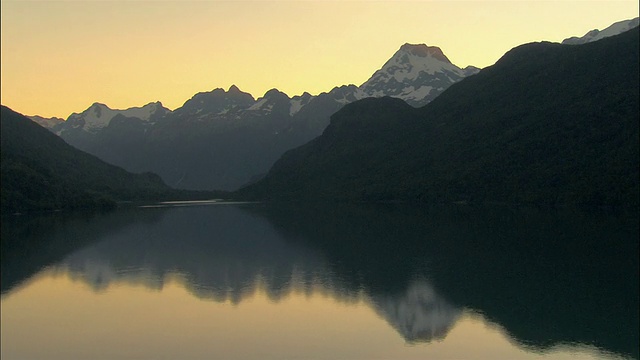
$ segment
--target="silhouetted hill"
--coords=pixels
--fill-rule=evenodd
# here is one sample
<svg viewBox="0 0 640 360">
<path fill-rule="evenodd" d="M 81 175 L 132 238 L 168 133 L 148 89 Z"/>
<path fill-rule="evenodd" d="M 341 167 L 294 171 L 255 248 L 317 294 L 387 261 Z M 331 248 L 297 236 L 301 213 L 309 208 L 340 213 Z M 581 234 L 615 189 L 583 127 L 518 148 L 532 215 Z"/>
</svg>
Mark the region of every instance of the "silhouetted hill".
<svg viewBox="0 0 640 360">
<path fill-rule="evenodd" d="M 93 156 L 74 148 L 66 143 L 60 138 L 22 115 L 2 105 L 0 121 L 1 125 L 1 202 L 3 211 L 15 211 L 114 206 L 116 200 L 156 200 L 165 198 L 189 196 L 168 188 L 158 176 L 152 173 L 133 174 L 115 166 L 106 163 Z"/>
<path fill-rule="evenodd" d="M 455 84 L 425 107 L 415 110 L 395 99 L 366 99 L 346 106 L 332 117 L 330 125 L 319 138 L 286 153 L 273 167 L 265 179 L 238 192 L 242 197 L 264 199 L 326 198 L 344 200 L 392 200 L 445 202 L 449 201 L 613 205 L 638 206 L 639 132 L 639 59 L 638 28 L 620 35 L 582 45 L 564 45 L 548 43 L 533 43 L 514 48 L 494 65 Z"/>
</svg>

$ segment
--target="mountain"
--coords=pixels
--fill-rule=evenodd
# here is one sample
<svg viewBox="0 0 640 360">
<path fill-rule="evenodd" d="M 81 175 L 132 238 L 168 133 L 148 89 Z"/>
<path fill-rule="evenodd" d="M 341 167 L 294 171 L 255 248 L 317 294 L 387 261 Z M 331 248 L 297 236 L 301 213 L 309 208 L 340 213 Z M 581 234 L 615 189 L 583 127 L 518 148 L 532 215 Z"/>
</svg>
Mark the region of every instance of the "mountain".
<svg viewBox="0 0 640 360">
<path fill-rule="evenodd" d="M 619 35 L 579 46 L 544 43 L 532 43 L 512 49 L 494 65 L 453 85 L 431 103 L 418 110 L 394 98 L 365 99 L 348 105 L 332 116 L 330 124 L 320 137 L 283 155 L 264 179 L 239 191 L 238 196 L 257 199 L 401 200 L 410 201 L 447 202 L 453 201 L 564 204 L 624 205 L 638 206 L 639 190 L 639 66 L 638 28 Z"/>
<path fill-rule="evenodd" d="M 262 97 L 256 100 L 246 93 L 242 93 L 234 86 L 227 91 L 217 89 L 207 94 L 207 99 L 195 107 L 191 108 L 190 100 L 182 107 L 167 116 L 150 129 L 144 140 L 144 147 L 133 156 L 137 157 L 136 170 L 151 169 L 158 172 L 171 186 L 192 189 L 234 189 L 250 180 L 256 174 L 266 171 L 289 146 L 283 141 L 279 141 L 279 133 L 291 124 L 292 102 L 287 95 L 275 89 L 270 90 Z"/>
<path fill-rule="evenodd" d="M 599 40 L 608 37 L 617 35 L 639 26 L 640 22 L 640 18 L 636 17 L 636 18 L 628 20 L 620 21 L 613 24 L 605 29 L 601 31 L 596 29 L 590 31 L 582 37 L 574 37 L 568 38 L 562 41 L 562 44 L 575 45 L 582 44 Z"/>
<path fill-rule="evenodd" d="M 115 200 L 155 200 L 186 195 L 168 188 L 157 175 L 151 173 L 133 174 L 115 166 L 107 164 L 94 156 L 73 148 L 58 137 L 24 116 L 2 105 L 0 118 L 1 128 L 1 183 L 2 211 L 49 210 L 53 209 L 113 206 Z"/>
<path fill-rule="evenodd" d="M 49 118 L 42 117 L 37 115 L 33 116 L 28 116 L 29 119 L 35 122 L 41 126 L 46 128 L 51 129 L 56 126 L 63 123 L 65 119 L 55 117 Z"/>
<path fill-rule="evenodd" d="M 237 111 L 245 109 L 253 105 L 255 101 L 252 95 L 241 91 L 233 84 L 226 93 L 222 88 L 217 88 L 209 92 L 199 92 L 190 99 L 186 101 L 184 105 L 175 111 L 174 117 L 191 119 L 196 121 L 200 120 L 220 118 L 226 118 L 228 114 L 235 114 Z"/>
<path fill-rule="evenodd" d="M 359 88 L 364 94 L 359 97 L 374 97 L 389 96 L 402 99 L 412 106 L 419 107 L 429 102 L 451 85 L 467 76 L 477 73 L 479 69 L 472 67 L 462 69 L 451 63 L 440 48 L 423 44 L 415 45 L 406 43 L 383 66 L 380 70 L 376 71 L 369 80 L 362 84 Z"/>
<path fill-rule="evenodd" d="M 337 86 L 330 91 L 314 96 L 307 93 L 292 98 L 276 89 L 271 89 L 258 99 L 232 85 L 227 91 L 218 87 L 211 91 L 198 93 L 172 112 L 157 102 L 138 108 L 114 110 L 103 104 L 95 103 L 81 113 L 74 113 L 63 123 L 50 128 L 70 144 L 103 160 L 133 172 L 153 172 L 159 174 L 166 183 L 173 187 L 189 189 L 213 189 L 234 190 L 264 176 L 273 164 L 285 151 L 301 145 L 320 135 L 329 123 L 330 116 L 347 104 L 368 97 L 392 96 L 400 98 L 415 106 L 426 104 L 454 82 L 476 72 L 476 68 L 461 69 L 452 64 L 438 47 L 404 44 L 371 79 L 360 86 L 351 85 Z"/>
<path fill-rule="evenodd" d="M 320 135 L 329 123 L 330 116 L 339 110 L 345 105 L 369 97 L 379 97 L 388 96 L 401 99 L 415 107 L 420 107 L 428 103 L 454 83 L 465 77 L 476 74 L 480 69 L 470 66 L 463 69 L 453 65 L 438 47 L 421 44 L 407 44 L 402 46 L 381 68 L 375 72 L 369 80 L 359 86 L 347 85 L 336 87 L 327 93 L 321 93 L 310 101 L 299 113 L 294 119 L 293 124 L 283 132 L 289 137 L 289 143 L 295 146 L 301 145 Z"/>
<path fill-rule="evenodd" d="M 134 166 L 137 153 L 141 151 L 144 145 L 147 131 L 158 121 L 171 112 L 159 102 L 154 102 L 143 106 L 124 109 L 111 109 L 106 104 L 95 103 L 81 113 L 74 113 L 69 116 L 66 121 L 49 129 L 58 135 L 71 145 L 81 150 L 89 153 L 109 163 L 133 172 L 147 172 L 152 170 Z"/>
<path fill-rule="evenodd" d="M 114 116 L 121 115 L 125 117 L 137 118 L 147 122 L 151 122 L 163 116 L 171 110 L 162 106 L 161 102 L 154 102 L 141 107 L 136 107 L 123 110 L 111 109 L 106 105 L 99 103 L 94 103 L 87 109 L 81 113 L 72 113 L 63 125 L 55 129 L 59 134 L 74 129 L 81 129 L 89 133 L 96 133 L 109 125 Z"/>
</svg>

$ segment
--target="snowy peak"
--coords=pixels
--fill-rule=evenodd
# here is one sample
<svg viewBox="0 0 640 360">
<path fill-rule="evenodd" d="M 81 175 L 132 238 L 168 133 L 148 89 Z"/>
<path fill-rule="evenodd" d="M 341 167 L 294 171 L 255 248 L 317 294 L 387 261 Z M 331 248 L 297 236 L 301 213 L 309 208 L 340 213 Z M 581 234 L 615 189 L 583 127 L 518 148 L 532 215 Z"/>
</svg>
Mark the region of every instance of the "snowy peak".
<svg viewBox="0 0 640 360">
<path fill-rule="evenodd" d="M 179 116 L 196 116 L 199 118 L 209 117 L 215 115 L 225 114 L 231 111 L 235 111 L 245 109 L 254 104 L 255 100 L 251 94 L 241 91 L 237 86 L 232 85 L 227 92 L 221 88 L 217 88 L 209 92 L 201 92 L 196 94 L 190 99 L 185 102 L 183 106 L 175 111 Z"/>
<path fill-rule="evenodd" d="M 452 72 L 458 75 L 462 75 L 461 69 L 451 63 L 438 47 L 430 47 L 424 44 L 415 45 L 405 44 L 393 55 L 393 57 L 384 64 L 382 68 L 372 75 L 372 79 L 378 78 L 384 81 L 394 80 L 398 82 L 403 82 L 407 80 L 415 80 L 422 74 L 434 75 L 435 73 L 448 72 Z"/>
<path fill-rule="evenodd" d="M 568 38 L 562 41 L 562 44 L 573 45 L 577 45 L 591 42 L 600 40 L 604 38 L 617 35 L 632 29 L 639 26 L 640 22 L 640 18 L 636 17 L 636 18 L 628 20 L 620 21 L 613 24 L 605 29 L 601 31 L 597 29 L 592 30 L 588 32 L 584 36 L 580 37 L 574 37 Z"/>
<path fill-rule="evenodd" d="M 261 111 L 265 113 L 270 113 L 275 107 L 281 109 L 281 110 L 285 108 L 289 109 L 290 105 L 290 98 L 284 93 L 274 88 L 266 92 L 263 97 L 258 99 L 255 104 L 254 104 L 246 110 L 255 111 Z"/>
<path fill-rule="evenodd" d="M 272 110 L 274 103 L 284 101 L 288 102 L 289 98 L 286 94 L 281 91 L 277 89 L 271 89 L 264 94 L 264 96 L 258 99 L 255 104 L 251 105 L 248 110 Z"/>
<path fill-rule="evenodd" d="M 160 101 L 149 103 L 141 107 L 133 107 L 128 109 L 122 110 L 113 110 L 116 112 L 126 117 L 133 117 L 138 118 L 144 121 L 151 121 L 155 117 L 159 115 L 163 115 L 171 111 L 164 107 Z"/>
<path fill-rule="evenodd" d="M 479 69 L 471 66 L 462 69 L 451 63 L 441 49 L 435 46 L 428 46 L 424 44 L 410 44 L 406 43 L 384 64 L 382 68 L 375 72 L 369 80 L 358 88 L 364 93 L 364 97 L 374 97 L 389 96 L 399 98 L 416 107 L 424 105 L 432 100 L 452 84 L 467 76 L 477 73 Z"/>
<path fill-rule="evenodd" d="M 171 111 L 164 107 L 161 102 L 153 102 L 140 107 L 134 107 L 122 110 L 109 108 L 106 104 L 95 102 L 87 109 L 81 113 L 72 113 L 65 123 L 74 128 L 80 127 L 89 132 L 96 132 L 109 125 L 110 121 L 117 115 L 121 115 L 125 117 L 137 118 L 147 122 L 151 121 Z"/>
</svg>

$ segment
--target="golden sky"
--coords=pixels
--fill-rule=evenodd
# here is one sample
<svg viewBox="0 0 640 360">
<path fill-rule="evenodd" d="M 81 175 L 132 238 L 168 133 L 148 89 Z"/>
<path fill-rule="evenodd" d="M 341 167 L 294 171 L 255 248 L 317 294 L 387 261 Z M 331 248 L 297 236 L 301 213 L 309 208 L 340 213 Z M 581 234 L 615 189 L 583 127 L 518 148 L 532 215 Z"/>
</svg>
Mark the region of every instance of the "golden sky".
<svg viewBox="0 0 640 360">
<path fill-rule="evenodd" d="M 581 36 L 591 29 L 603 29 L 615 22 L 638 17 L 639 9 L 638 0 L 526 1 L 363 1 L 215 1 L 211 0 L 191 1 L 178 0 L 162 1 L 61 1 L 1 0 L 1 103 L 23 114 L 66 118 L 73 112 L 81 112 L 95 102 L 102 102 L 113 108 L 122 109 L 157 101 L 174 110 L 196 93 L 234 85 L 258 98 L 271 88 L 276 88 L 292 96 L 308 91 L 314 95 L 340 85 L 364 83 L 404 43 L 425 43 L 431 46 L 439 46 L 452 62 L 461 67 L 469 65 L 483 67 L 493 64 L 508 50 L 523 43 L 546 40 L 559 42 L 570 36 Z"/>
</svg>

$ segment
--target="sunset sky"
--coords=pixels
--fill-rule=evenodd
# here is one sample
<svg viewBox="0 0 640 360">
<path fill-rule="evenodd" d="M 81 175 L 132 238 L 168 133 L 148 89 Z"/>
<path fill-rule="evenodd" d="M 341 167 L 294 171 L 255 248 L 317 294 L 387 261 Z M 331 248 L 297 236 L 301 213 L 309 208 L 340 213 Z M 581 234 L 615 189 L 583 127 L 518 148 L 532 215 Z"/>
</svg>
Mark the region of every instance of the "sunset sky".
<svg viewBox="0 0 640 360">
<path fill-rule="evenodd" d="M 452 62 L 461 67 L 471 65 L 482 67 L 492 65 L 508 50 L 520 44 L 542 40 L 559 42 L 570 36 L 581 36 L 591 29 L 603 29 L 615 22 L 638 17 L 639 9 L 638 0 L 610 1 L 216 1 L 55 1 L 1 0 L 1 103 L 23 114 L 66 118 L 73 112 L 81 112 L 95 102 L 102 102 L 113 108 L 122 109 L 157 101 L 172 109 L 177 108 L 196 93 L 234 85 L 258 98 L 271 88 L 276 88 L 292 96 L 307 91 L 314 95 L 340 85 L 364 83 L 405 42 L 439 46 Z"/>
</svg>

